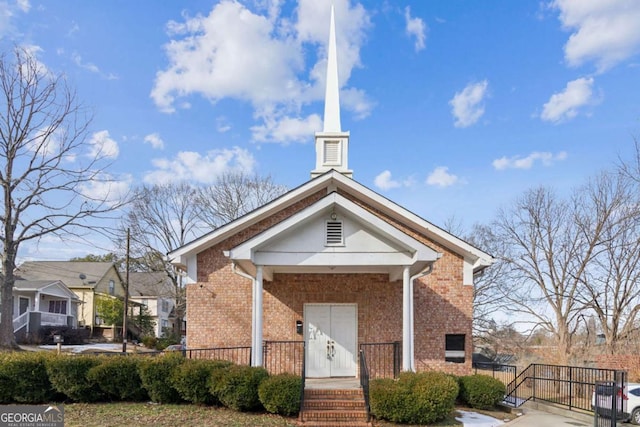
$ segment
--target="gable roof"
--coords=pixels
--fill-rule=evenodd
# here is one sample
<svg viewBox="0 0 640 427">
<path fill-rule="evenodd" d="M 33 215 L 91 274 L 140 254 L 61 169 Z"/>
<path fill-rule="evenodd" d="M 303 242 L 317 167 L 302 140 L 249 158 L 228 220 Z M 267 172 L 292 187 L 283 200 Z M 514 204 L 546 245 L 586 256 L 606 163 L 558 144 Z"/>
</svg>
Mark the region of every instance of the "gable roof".
<svg viewBox="0 0 640 427">
<path fill-rule="evenodd" d="M 306 197 L 323 190 L 329 193 L 337 191 L 350 195 L 402 224 L 423 234 L 437 243 L 470 261 L 475 271 L 479 271 L 490 265 L 493 260 L 492 256 L 438 227 L 390 200 L 354 180 L 334 170 L 330 170 L 247 214 L 169 253 L 168 256 L 172 263 L 186 267 L 187 259 L 224 240 L 238 232 L 290 206 Z"/>
<path fill-rule="evenodd" d="M 113 263 L 107 262 L 58 261 L 27 261 L 20 265 L 16 270 L 16 276 L 29 280 L 62 280 L 68 288 L 94 288 L 108 273 L 110 269 L 114 269 L 120 281 L 122 281 L 120 276 Z"/>
<path fill-rule="evenodd" d="M 168 276 L 163 272 L 129 272 L 129 295 L 132 297 L 165 297 L 172 296 L 173 289 Z"/>
</svg>

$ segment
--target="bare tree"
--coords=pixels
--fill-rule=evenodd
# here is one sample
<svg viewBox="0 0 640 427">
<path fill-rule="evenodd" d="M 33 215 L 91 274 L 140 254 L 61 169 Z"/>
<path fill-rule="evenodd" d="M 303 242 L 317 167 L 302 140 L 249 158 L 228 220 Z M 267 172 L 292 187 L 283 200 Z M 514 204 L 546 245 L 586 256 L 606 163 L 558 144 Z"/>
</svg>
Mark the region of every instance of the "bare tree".
<svg viewBox="0 0 640 427">
<path fill-rule="evenodd" d="M 197 194 L 197 189 L 186 183 L 172 183 L 163 185 L 143 186 L 136 190 L 129 210 L 126 214 L 123 221 L 123 229 L 129 228 L 131 237 L 131 252 L 135 270 L 145 272 L 164 272 L 172 283 L 172 294 L 159 296 L 175 300 L 174 312 L 177 319 L 175 331 L 179 336 L 182 332 L 182 320 L 186 312 L 186 297 L 181 275 L 166 258 L 167 253 L 182 246 L 194 238 L 202 229 L 202 223 L 198 215 L 199 209 L 195 201 Z"/>
<path fill-rule="evenodd" d="M 16 346 L 12 322 L 12 292 L 15 280 L 14 271 L 20 246 L 28 241 L 36 241 L 47 235 L 83 237 L 89 230 L 89 220 L 106 216 L 121 205 L 110 195 L 96 195 L 97 191 L 90 191 L 97 184 L 108 185 L 110 180 L 105 171 L 107 154 L 87 142 L 90 114 L 82 107 L 62 76 L 53 74 L 24 49 L 17 47 L 12 52 L 0 56 L 0 182 L 2 201 L 0 240 L 2 264 L 0 310 L 0 347 L 11 348 Z M 92 223 L 93 232 L 100 231 Z"/>
<path fill-rule="evenodd" d="M 541 327 L 553 336 L 558 350 L 558 362 L 567 363 L 571 353 L 571 338 L 577 327 L 577 319 L 587 304 L 580 297 L 585 274 L 593 259 L 601 249 L 603 231 L 622 203 L 616 192 L 609 198 L 599 198 L 597 186 L 587 186 L 575 191 L 568 200 L 562 200 L 549 188 L 540 188 L 529 190 L 509 209 L 501 209 L 492 227 L 496 233 L 496 237 L 505 244 L 505 252 L 497 255 L 506 264 L 502 290 L 505 302 L 509 304 L 513 312 L 526 318 L 534 328 Z"/>
<path fill-rule="evenodd" d="M 611 204 L 615 210 L 604 225 L 600 241 L 600 247 L 594 257 L 593 261 L 585 271 L 582 290 L 579 294 L 583 300 L 585 306 L 592 310 L 599 322 L 600 327 L 605 339 L 605 348 L 608 353 L 614 353 L 619 343 L 624 343 L 638 331 L 638 315 L 640 311 L 640 249 L 640 201 L 638 197 L 637 178 L 623 173 L 600 174 L 590 185 L 590 193 L 595 205 L 602 210 Z"/>
<path fill-rule="evenodd" d="M 214 229 L 234 220 L 283 194 L 287 191 L 287 187 L 273 183 L 271 177 L 260 177 L 256 175 L 250 175 L 240 172 L 230 172 L 222 175 L 215 184 L 200 189 L 197 202 L 201 209 L 200 215 L 202 220 Z"/>
</svg>

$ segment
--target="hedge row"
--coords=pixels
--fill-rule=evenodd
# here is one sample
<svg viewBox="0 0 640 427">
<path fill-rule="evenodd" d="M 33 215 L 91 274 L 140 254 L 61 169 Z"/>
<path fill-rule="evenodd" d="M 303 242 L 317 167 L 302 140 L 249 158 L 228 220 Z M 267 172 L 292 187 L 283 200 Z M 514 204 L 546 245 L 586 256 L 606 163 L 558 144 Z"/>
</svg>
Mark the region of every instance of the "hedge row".
<svg viewBox="0 0 640 427">
<path fill-rule="evenodd" d="M 439 372 L 426 372 L 422 373 L 403 373 L 398 380 L 389 379 L 373 380 L 370 384 L 370 403 L 372 415 L 379 419 L 383 419 L 398 423 L 421 424 L 429 424 L 446 418 L 453 410 L 457 401 L 476 409 L 491 409 L 504 399 L 505 387 L 503 383 L 494 378 L 481 375 L 476 375 L 457 377 Z"/>
<path fill-rule="evenodd" d="M 0 404 L 20 403 L 34 404 L 68 400 L 78 402 L 117 401 L 140 401 L 151 400 L 158 403 L 174 403 L 187 402 L 202 405 L 222 405 L 238 411 L 259 411 L 265 409 L 269 412 L 288 416 L 295 415 L 299 411 L 301 379 L 297 376 L 286 374 L 271 376 L 262 368 L 234 365 L 227 361 L 186 359 L 179 354 L 170 354 L 156 357 L 134 356 L 72 356 L 38 352 L 34 353 L 0 353 Z M 501 382 L 488 376 L 476 375 L 457 378 L 440 372 L 403 373 L 398 380 L 372 380 L 370 384 L 370 403 L 372 416 L 398 423 L 427 424 L 445 419 L 453 410 L 457 400 L 474 408 L 488 409 L 497 405 L 504 398 L 505 388 Z"/>
<path fill-rule="evenodd" d="M 177 353 L 155 357 L 135 356 L 91 356 L 83 355 L 71 356 L 39 352 L 34 353 L 0 353 L 0 404 L 18 403 L 35 404 L 66 400 L 77 402 L 118 401 L 138 401 L 151 400 L 158 403 L 176 403 L 185 402 L 208 405 L 222 405 L 240 411 L 257 411 L 265 409 L 269 412 L 285 415 L 293 415 L 297 413 L 300 403 L 301 380 L 298 376 L 284 375 L 269 376 L 266 369 L 238 366 L 226 361 L 186 359 Z"/>
</svg>

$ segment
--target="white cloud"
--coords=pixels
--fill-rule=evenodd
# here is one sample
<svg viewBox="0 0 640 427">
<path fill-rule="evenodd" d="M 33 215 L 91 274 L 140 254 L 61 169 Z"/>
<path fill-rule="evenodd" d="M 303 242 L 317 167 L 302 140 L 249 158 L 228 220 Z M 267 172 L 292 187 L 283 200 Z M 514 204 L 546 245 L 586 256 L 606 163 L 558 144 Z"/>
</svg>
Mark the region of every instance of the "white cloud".
<svg viewBox="0 0 640 427">
<path fill-rule="evenodd" d="M 127 175 L 117 178 L 107 174 L 102 174 L 96 177 L 96 179 L 84 184 L 80 188 L 81 194 L 86 198 L 92 200 L 103 201 L 108 204 L 115 205 L 121 203 L 126 197 L 133 182 L 133 178 L 131 175 Z"/>
<path fill-rule="evenodd" d="M 248 5 L 229 0 L 222 0 L 205 16 L 186 17 L 183 22 L 170 21 L 166 28 L 172 39 L 164 47 L 169 63 L 165 70 L 158 72 L 150 95 L 158 108 L 165 112 L 172 112 L 179 108 L 189 108 L 189 103 L 185 98 L 198 94 L 214 103 L 226 97 L 250 103 L 254 109 L 254 116 L 258 122 L 254 136 L 264 141 L 280 142 L 275 135 L 265 135 L 264 131 L 292 128 L 291 117 L 306 116 L 300 111 L 304 106 L 323 99 L 326 68 L 326 44 L 328 40 L 329 3 L 312 0 L 301 0 L 293 16 L 284 16 L 278 2 L 261 5 L 268 11 L 266 15 L 250 10 Z M 364 30 L 369 24 L 368 16 L 361 5 L 351 6 L 348 0 L 335 1 L 339 61 L 341 86 L 346 87 L 353 68 L 360 65 L 360 48 L 364 41 Z M 358 117 L 365 117 L 372 108 L 363 91 L 348 92 L 345 107 L 354 111 Z M 321 58 L 309 67 L 304 61 L 309 57 Z M 318 49 L 317 56 L 308 54 L 311 49 Z M 281 127 L 274 122 L 286 121 Z"/>
<path fill-rule="evenodd" d="M 152 163 L 157 169 L 145 174 L 144 181 L 148 183 L 164 183 L 185 180 L 208 184 L 214 182 L 222 174 L 234 171 L 252 173 L 255 166 L 255 160 L 249 151 L 238 147 L 231 149 L 213 150 L 204 155 L 196 152 L 179 152 L 175 159 L 153 159 Z"/>
<path fill-rule="evenodd" d="M 313 135 L 315 131 L 322 129 L 322 121 L 319 115 L 313 114 L 305 118 L 282 117 L 277 120 L 273 119 L 268 116 L 264 116 L 265 122 L 263 125 L 258 125 L 251 127 L 254 141 L 261 142 L 277 142 L 285 144 L 293 142 L 303 142 L 308 139 Z"/>
<path fill-rule="evenodd" d="M 406 26 L 405 30 L 408 36 L 415 37 L 414 47 L 417 52 L 425 48 L 425 43 L 426 37 L 427 27 L 422 19 L 416 17 L 412 18 L 410 12 L 410 7 L 406 5 L 405 10 L 405 16 Z"/>
<path fill-rule="evenodd" d="M 375 186 L 383 190 L 388 190 L 394 188 L 400 187 L 401 183 L 392 179 L 391 177 L 391 173 L 389 170 L 385 170 L 375 177 L 374 182 Z"/>
<path fill-rule="evenodd" d="M 100 73 L 100 69 L 95 64 L 88 62 L 83 62 L 82 59 L 81 55 L 80 55 L 76 52 L 74 52 L 71 56 L 71 58 L 76 65 L 91 72 L 96 73 Z"/>
<path fill-rule="evenodd" d="M 216 118 L 216 130 L 220 133 L 224 133 L 228 132 L 232 128 L 228 121 L 228 120 L 225 116 L 221 116 Z"/>
<path fill-rule="evenodd" d="M 413 178 L 410 177 L 402 181 L 397 180 L 392 178 L 392 174 L 389 170 L 385 170 L 375 177 L 374 181 L 374 185 L 384 191 L 400 187 L 410 187 L 415 183 Z"/>
<path fill-rule="evenodd" d="M 89 142 L 91 148 L 88 154 L 90 157 L 97 158 L 117 158 L 119 153 L 119 148 L 117 142 L 111 138 L 107 130 L 94 132 Z"/>
<path fill-rule="evenodd" d="M 164 150 L 164 141 L 159 137 L 161 136 L 157 133 L 151 133 L 153 134 L 149 134 L 144 137 L 144 141 L 145 143 L 149 143 L 152 147 L 154 149 Z"/>
<path fill-rule="evenodd" d="M 448 102 L 452 107 L 452 113 L 455 118 L 455 127 L 467 127 L 476 123 L 484 113 L 484 106 L 482 103 L 487 94 L 488 80 L 477 83 L 469 83 L 461 92 L 457 92 L 453 98 Z"/>
<path fill-rule="evenodd" d="M 28 0 L 17 0 L 16 4 L 21 11 L 25 13 L 28 13 L 31 7 L 30 1 Z"/>
<path fill-rule="evenodd" d="M 545 166 L 552 166 L 555 162 L 565 160 L 567 157 L 567 153 L 563 151 L 555 154 L 548 152 L 533 152 L 526 157 L 515 156 L 511 157 L 507 157 L 505 156 L 495 160 L 491 163 L 496 170 L 513 169 L 530 169 L 537 160 Z"/>
<path fill-rule="evenodd" d="M 458 177 L 448 172 L 448 167 L 440 166 L 434 169 L 428 177 L 426 181 L 427 184 L 430 185 L 442 187 L 447 187 L 455 184 L 460 181 Z"/>
<path fill-rule="evenodd" d="M 594 78 L 581 78 L 568 82 L 563 92 L 552 95 L 548 102 L 544 104 L 543 111 L 540 116 L 542 120 L 558 123 L 574 118 L 578 113 L 579 108 L 595 102 L 592 91 L 592 86 L 594 82 Z"/>
<path fill-rule="evenodd" d="M 563 27 L 573 32 L 565 45 L 565 59 L 570 66 L 578 66 L 590 61 L 594 62 L 601 73 L 640 52 L 640 2 L 636 0 L 555 0 L 551 6 L 560 11 L 559 17 Z"/>
</svg>

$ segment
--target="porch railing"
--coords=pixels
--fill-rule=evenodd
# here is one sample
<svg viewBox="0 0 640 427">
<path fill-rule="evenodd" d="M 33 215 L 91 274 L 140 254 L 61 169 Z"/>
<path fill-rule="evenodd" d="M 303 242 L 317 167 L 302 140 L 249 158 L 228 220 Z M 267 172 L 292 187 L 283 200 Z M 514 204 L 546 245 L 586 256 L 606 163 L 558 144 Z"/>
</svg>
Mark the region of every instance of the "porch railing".
<svg viewBox="0 0 640 427">
<path fill-rule="evenodd" d="M 285 373 L 297 374 L 301 371 L 303 363 L 305 348 L 304 341 L 265 341 L 263 347 L 263 365 L 272 375 L 276 374 Z"/>
<path fill-rule="evenodd" d="M 41 316 L 41 325 L 48 326 L 67 325 L 67 314 L 62 314 L 46 312 L 40 312 Z"/>
<path fill-rule="evenodd" d="M 17 317 L 17 318 L 13 319 L 13 325 L 14 333 L 26 326 L 28 328 L 29 318 L 29 312 L 25 312 Z M 28 329 L 27 330 L 28 333 Z"/>
<path fill-rule="evenodd" d="M 401 342 L 398 341 L 394 342 L 372 343 L 364 343 L 360 344 L 360 350 L 365 356 L 369 364 L 368 367 L 369 374 L 371 379 L 382 378 L 397 378 L 400 372 L 402 356 L 401 347 Z"/>
</svg>

